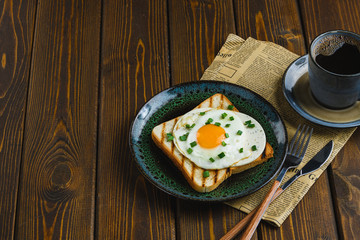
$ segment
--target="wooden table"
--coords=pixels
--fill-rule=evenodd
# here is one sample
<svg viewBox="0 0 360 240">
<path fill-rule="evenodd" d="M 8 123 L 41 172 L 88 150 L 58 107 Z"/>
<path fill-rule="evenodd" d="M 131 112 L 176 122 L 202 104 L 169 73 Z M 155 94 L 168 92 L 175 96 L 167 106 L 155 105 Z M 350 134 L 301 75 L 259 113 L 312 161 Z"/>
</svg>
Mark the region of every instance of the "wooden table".
<svg viewBox="0 0 360 240">
<path fill-rule="evenodd" d="M 65 1 L 33 0 L 23 1 L 1 0 L 0 39 L 0 239 L 218 239 L 234 226 L 246 214 L 220 203 L 214 204 L 191 202 L 174 198 L 155 188 L 140 173 L 131 159 L 128 138 L 130 125 L 140 107 L 155 94 L 175 84 L 198 80 L 214 58 L 229 33 L 275 42 L 300 55 L 305 54 L 310 41 L 321 32 L 334 29 L 345 29 L 360 33 L 360 1 L 356 0 L 177 0 L 141 0 Z M 261 222 L 254 239 L 355 239 L 360 237 L 360 130 L 357 130 L 328 169 L 318 180 L 280 229 Z"/>
</svg>

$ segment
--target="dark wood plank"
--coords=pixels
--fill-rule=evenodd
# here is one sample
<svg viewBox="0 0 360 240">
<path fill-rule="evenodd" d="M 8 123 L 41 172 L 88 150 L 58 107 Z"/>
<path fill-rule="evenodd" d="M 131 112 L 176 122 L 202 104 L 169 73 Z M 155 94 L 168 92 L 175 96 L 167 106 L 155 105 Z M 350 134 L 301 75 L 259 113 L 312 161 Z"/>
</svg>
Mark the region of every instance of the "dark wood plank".
<svg viewBox="0 0 360 240">
<path fill-rule="evenodd" d="M 0 170 L 0 239 L 13 239 L 17 197 L 22 148 L 26 98 L 29 76 L 29 71 L 31 56 L 31 49 L 33 41 L 33 34 L 35 22 L 36 1 L 26 1 L 22 2 L 14 1 L 0 1 L 0 58 L 1 62 L 0 69 Z"/>
<path fill-rule="evenodd" d="M 140 173 L 131 157 L 128 144 L 129 131 L 131 123 L 140 107 L 155 94 L 169 86 L 167 11 L 166 1 L 159 0 L 153 1 L 131 0 L 104 0 L 103 7 L 102 52 L 101 61 L 101 89 L 98 168 L 96 238 L 101 239 L 175 239 L 175 220 L 173 199 L 150 184 Z"/>
<path fill-rule="evenodd" d="M 100 21 L 101 5 L 99 1 L 84 1 L 39 1 L 37 6 L 36 29 L 34 40 L 33 54 L 25 128 L 23 160 L 21 171 L 20 188 L 16 224 L 16 239 L 92 239 L 94 235 L 95 170 L 96 164 L 97 117 L 100 33 Z"/>
<path fill-rule="evenodd" d="M 179 1 L 173 0 L 169 0 L 169 7 L 170 40 L 171 54 L 171 73 L 173 84 L 178 84 L 182 82 L 186 82 L 199 80 L 205 70 L 211 63 L 222 45 L 225 41 L 228 34 L 235 33 L 235 27 L 232 1 L 228 0 L 212 0 L 208 1 L 198 0 L 183 0 Z"/>
<path fill-rule="evenodd" d="M 211 63 L 222 45 L 230 33 L 235 33 L 235 26 L 232 1 L 214 0 L 210 1 L 192 0 L 170 0 L 169 6 L 170 41 L 171 53 L 171 70 L 172 84 L 199 80 L 205 70 Z M 177 237 L 180 239 L 219 239 L 226 231 L 228 225 L 233 226 L 244 214 L 223 204 L 207 204 L 177 200 Z"/>
<path fill-rule="evenodd" d="M 359 193 L 360 185 L 358 179 L 358 172 L 360 168 L 360 163 L 359 159 L 360 153 L 359 143 L 360 137 L 360 130 L 358 129 L 335 159 L 331 166 L 330 176 L 332 180 L 333 197 L 335 205 L 335 209 L 337 216 L 339 233 L 340 239 L 356 239 L 360 234 Z M 352 31 L 360 34 L 360 2 L 357 0 L 346 0 L 342 1 L 330 0 L 314 0 L 310 1 L 300 1 L 301 8 L 304 24 L 304 30 L 308 45 L 314 37 L 323 32 L 336 29 L 342 29 Z"/>
<path fill-rule="evenodd" d="M 305 41 L 302 34 L 302 29 L 298 6 L 296 0 L 279 0 L 275 1 L 265 0 L 257 1 L 239 1 L 236 5 L 236 15 L 238 26 L 238 34 L 245 36 L 250 36 L 259 40 L 264 40 L 274 42 L 299 55 L 306 53 Z M 337 237 L 336 224 L 333 208 L 329 183 L 326 171 L 295 209 L 289 217 L 283 224 L 281 228 L 275 228 L 266 223 L 260 224 L 259 234 L 262 239 L 315 239 L 320 237 L 334 239 Z M 322 228 L 316 226 L 315 222 L 324 222 L 325 218 L 327 226 L 326 231 Z"/>
<path fill-rule="evenodd" d="M 337 234 L 335 214 L 333 210 L 333 206 L 327 172 L 324 172 L 301 201 L 282 225 L 281 228 L 275 228 L 264 222 L 261 227 L 261 233 L 262 239 L 337 239 Z M 321 222 L 321 227 L 318 226 Z"/>
<path fill-rule="evenodd" d="M 360 130 L 357 130 L 350 139 L 346 145 L 346 146 L 336 157 L 331 166 L 331 174 L 333 191 L 334 191 L 335 208 L 338 218 L 339 231 L 341 239 L 356 239 L 360 234 L 360 230 L 359 228 L 360 224 L 359 203 L 360 195 L 359 191 L 360 187 L 359 179 L 359 175 L 360 143 Z"/>
<path fill-rule="evenodd" d="M 302 34 L 301 23 L 296 0 L 284 0 L 286 1 L 277 0 L 273 1 L 269 0 L 259 0 L 255 1 L 248 0 L 244 1 L 235 1 L 235 14 L 237 26 L 237 34 L 243 38 L 252 37 L 256 39 L 270 41 L 276 43 L 297 54 L 301 55 L 305 54 L 306 51 Z"/>
<path fill-rule="evenodd" d="M 360 2 L 357 0 L 345 0 L 341 1 L 335 0 L 320 0 L 302 1 L 300 0 L 301 12 L 303 17 L 304 27 L 304 33 L 306 37 L 307 42 L 308 46 L 312 39 L 321 33 L 332 30 L 339 29 L 347 30 L 355 32 L 360 33 L 360 21 L 359 23 L 360 16 L 359 12 L 360 6 Z"/>
</svg>

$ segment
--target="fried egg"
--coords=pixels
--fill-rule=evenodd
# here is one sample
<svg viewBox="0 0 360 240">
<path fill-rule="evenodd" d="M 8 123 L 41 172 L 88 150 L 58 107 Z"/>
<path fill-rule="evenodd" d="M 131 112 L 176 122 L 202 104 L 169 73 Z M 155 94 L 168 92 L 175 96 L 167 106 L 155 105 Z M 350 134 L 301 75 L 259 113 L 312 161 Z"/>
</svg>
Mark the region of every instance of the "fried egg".
<svg viewBox="0 0 360 240">
<path fill-rule="evenodd" d="M 266 136 L 264 131 L 260 124 L 252 117 L 243 113 L 229 110 L 210 108 L 197 108 L 185 114 L 178 120 L 173 129 L 174 143 L 178 150 L 195 164 L 199 167 L 206 169 L 221 169 L 233 166 L 239 166 L 247 164 L 253 161 L 259 157 L 265 149 L 266 141 Z"/>
</svg>

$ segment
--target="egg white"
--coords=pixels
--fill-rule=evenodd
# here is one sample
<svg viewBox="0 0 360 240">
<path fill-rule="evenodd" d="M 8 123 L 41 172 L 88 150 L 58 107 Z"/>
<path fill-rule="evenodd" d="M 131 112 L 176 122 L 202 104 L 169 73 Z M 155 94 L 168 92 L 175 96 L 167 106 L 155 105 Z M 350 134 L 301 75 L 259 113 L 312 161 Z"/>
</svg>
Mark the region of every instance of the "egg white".
<svg viewBox="0 0 360 240">
<path fill-rule="evenodd" d="M 173 130 L 174 140 L 173 140 L 176 147 L 180 152 L 198 166 L 205 169 L 221 169 L 233 166 L 239 166 L 247 164 L 253 161 L 260 156 L 265 148 L 266 142 L 266 136 L 264 131 L 260 124 L 253 118 L 245 114 L 234 111 L 221 109 L 209 108 L 197 108 L 183 115 L 177 122 Z M 214 119 L 210 124 L 217 122 L 221 124 L 221 126 L 230 137 L 224 139 L 226 146 L 220 145 L 214 148 L 203 148 L 197 141 L 197 133 L 200 128 L 205 125 L 209 118 Z M 255 127 L 250 128 L 245 125 L 245 121 L 250 121 Z M 186 141 L 181 141 L 180 137 L 188 133 Z M 191 147 L 191 142 L 196 142 L 197 146 Z M 224 153 L 225 156 L 221 158 L 217 155 Z M 228 115 L 224 118 L 222 116 L 223 112 Z M 236 134 L 239 130 L 243 133 L 240 135 Z M 256 146 L 256 150 L 252 150 L 252 146 Z M 187 152 L 190 147 L 192 151 L 192 153 Z M 225 127 L 227 123 L 231 125 L 229 127 Z M 186 125 L 193 126 L 187 129 Z M 200 115 L 203 111 L 205 115 Z M 229 120 L 232 115 L 233 120 Z M 214 161 L 210 161 L 211 157 Z M 241 147 L 243 151 L 240 152 Z"/>
</svg>

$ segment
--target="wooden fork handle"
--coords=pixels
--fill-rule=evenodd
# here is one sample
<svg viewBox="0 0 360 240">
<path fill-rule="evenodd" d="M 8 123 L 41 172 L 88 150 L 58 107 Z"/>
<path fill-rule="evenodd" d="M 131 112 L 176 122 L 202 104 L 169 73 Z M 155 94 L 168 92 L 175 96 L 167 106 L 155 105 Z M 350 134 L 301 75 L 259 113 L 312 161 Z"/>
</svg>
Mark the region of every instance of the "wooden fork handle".
<svg viewBox="0 0 360 240">
<path fill-rule="evenodd" d="M 258 209 L 254 215 L 254 216 L 250 222 L 244 233 L 240 239 L 243 240 L 250 240 L 256 229 L 262 217 L 269 205 L 275 193 L 279 187 L 280 185 L 280 181 L 276 180 L 266 196 L 261 204 L 259 205 Z"/>
<path fill-rule="evenodd" d="M 219 240 L 230 240 L 232 239 L 247 226 L 256 212 L 258 210 L 259 206 L 254 209 L 245 217 L 230 230 Z M 278 197 L 283 191 L 283 189 L 282 188 L 278 188 L 275 193 L 272 199 L 272 201 Z"/>
</svg>

